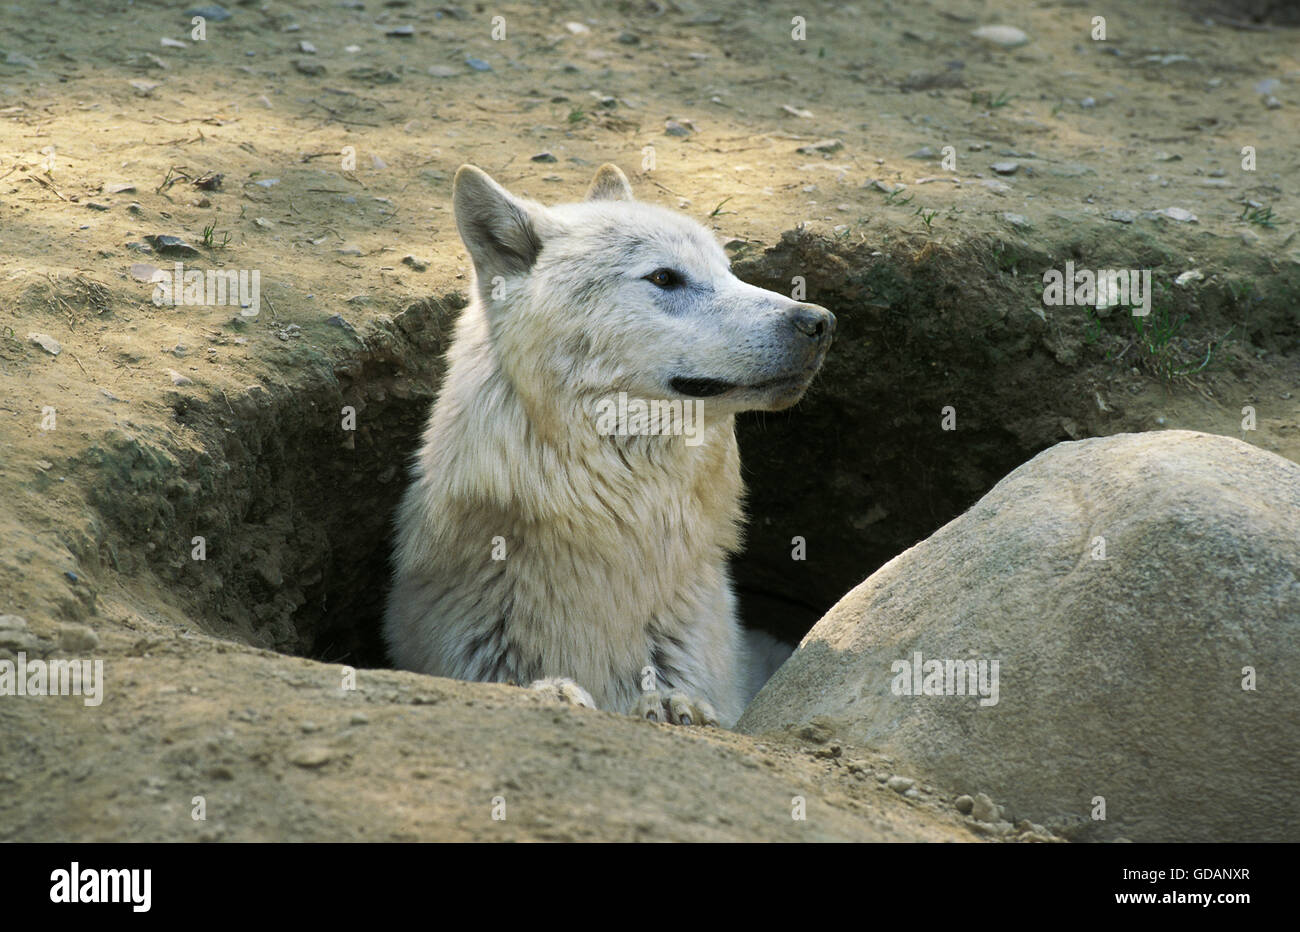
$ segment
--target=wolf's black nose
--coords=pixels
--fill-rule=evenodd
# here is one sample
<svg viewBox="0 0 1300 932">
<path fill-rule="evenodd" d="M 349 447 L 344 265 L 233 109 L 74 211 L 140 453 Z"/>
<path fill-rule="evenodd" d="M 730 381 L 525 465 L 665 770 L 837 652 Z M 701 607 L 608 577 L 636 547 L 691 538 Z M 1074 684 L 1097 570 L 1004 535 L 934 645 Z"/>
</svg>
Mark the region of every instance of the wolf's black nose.
<svg viewBox="0 0 1300 932">
<path fill-rule="evenodd" d="M 834 315 L 824 308 L 813 304 L 798 304 L 789 311 L 789 318 L 793 326 L 800 332 L 813 339 L 828 338 L 833 334 L 836 321 Z"/>
</svg>

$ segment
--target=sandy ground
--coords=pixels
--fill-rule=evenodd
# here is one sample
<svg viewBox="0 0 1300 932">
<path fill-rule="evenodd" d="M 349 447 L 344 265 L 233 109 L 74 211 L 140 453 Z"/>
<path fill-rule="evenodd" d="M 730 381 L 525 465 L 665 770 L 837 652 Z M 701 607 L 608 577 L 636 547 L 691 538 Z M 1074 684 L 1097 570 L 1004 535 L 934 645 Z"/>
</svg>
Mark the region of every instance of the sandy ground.
<svg viewBox="0 0 1300 932">
<path fill-rule="evenodd" d="M 977 838 L 941 793 L 911 801 L 878 786 L 879 761 L 851 772 L 842 759 L 729 735 L 677 732 L 605 715 L 546 709 L 512 691 L 376 671 L 345 701 L 333 684 L 339 669 L 254 648 L 331 655 L 292 620 L 326 569 L 302 555 L 320 544 L 270 500 L 294 454 L 284 427 L 331 423 L 340 400 L 378 409 L 393 397 L 428 400 L 443 334 L 469 279 L 450 209 L 451 175 L 464 161 L 479 165 L 516 191 L 547 201 L 578 197 L 600 162 L 620 163 L 642 197 L 690 213 L 765 275 L 808 275 L 808 297 L 862 322 L 888 304 L 834 307 L 817 275 L 766 250 L 794 235 L 845 283 L 864 269 L 913 270 L 968 304 L 993 294 L 990 314 L 1027 321 L 1089 407 L 1092 385 L 1125 397 L 1119 417 L 1102 398 L 1063 428 L 1081 434 L 1170 426 L 1233 434 L 1300 461 L 1300 362 L 1295 308 L 1300 297 L 1300 48 L 1295 30 L 1213 25 L 1173 4 L 805 3 L 802 41 L 783 8 L 720 9 L 706 4 L 575 4 L 547 13 L 525 4 L 437 8 L 401 3 L 236 4 L 197 41 L 179 5 L 143 2 L 117 12 L 61 2 L 0 7 L 0 611 L 28 622 L 0 651 L 62 657 L 84 642 L 62 626 L 88 626 L 113 678 L 104 706 L 88 711 L 75 700 L 0 698 L 0 838 L 123 838 L 790 838 L 790 796 L 812 799 L 806 838 Z M 1044 266 L 1104 259 L 1190 278 L 1167 293 L 1194 318 L 1168 349 L 1179 367 L 1213 356 L 1205 371 L 1168 378 L 1112 318 L 1102 339 L 1119 361 L 1088 354 L 1089 333 L 1038 303 Z M 258 272 L 258 316 L 229 305 L 155 306 L 151 272 L 184 267 Z M 401 484 L 396 462 L 357 462 L 351 489 L 325 476 L 301 513 L 367 509 L 366 488 Z M 529 816 L 504 828 L 482 815 L 498 786 L 529 800 Z M 970 37 L 978 25 L 1020 26 L 1029 43 L 1006 50 Z M 188 800 L 212 785 L 224 794 L 223 816 L 195 825 Z M 213 572 L 191 560 L 196 515 L 215 528 Z M 331 447 L 363 460 L 380 423 Z M 277 527 L 283 553 L 240 528 Z M 383 591 L 376 577 L 355 597 L 372 607 Z M 190 247 L 173 256 L 155 236 L 176 236 Z M 1090 38 L 1092 16 L 1106 16 L 1107 40 Z M 1242 406 L 1254 408 L 1258 430 L 1242 433 Z M 409 438 L 419 410 L 388 429 Z M 1000 286 L 970 278 L 987 262 Z M 265 591 L 250 599 L 235 567 Z"/>
</svg>

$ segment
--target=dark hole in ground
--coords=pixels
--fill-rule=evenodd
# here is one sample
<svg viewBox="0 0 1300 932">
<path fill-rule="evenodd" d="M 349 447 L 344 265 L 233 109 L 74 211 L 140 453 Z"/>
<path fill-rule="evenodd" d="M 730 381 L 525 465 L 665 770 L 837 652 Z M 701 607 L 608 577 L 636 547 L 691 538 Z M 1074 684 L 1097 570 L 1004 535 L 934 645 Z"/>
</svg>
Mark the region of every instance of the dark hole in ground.
<svg viewBox="0 0 1300 932">
<path fill-rule="evenodd" d="M 746 415 L 739 423 L 743 468 L 749 491 L 747 546 L 732 564 L 744 622 L 795 643 L 846 592 L 883 564 L 960 513 L 1014 467 L 1065 435 L 1044 387 L 1052 387 L 1059 365 L 1018 327 L 1002 327 L 985 347 L 955 319 L 940 323 L 946 305 L 968 301 L 968 294 L 926 282 L 899 290 L 888 315 L 868 307 L 864 289 L 849 280 L 816 297 L 838 312 L 838 340 L 812 393 L 791 412 Z M 344 392 L 366 397 L 371 434 L 357 437 L 359 455 L 333 475 L 329 458 L 312 456 L 315 471 L 306 472 L 311 488 L 355 487 L 334 514 L 320 513 L 334 557 L 333 584 L 325 580 L 295 615 L 294 627 L 312 635 L 306 651 L 317 658 L 371 665 L 385 662 L 378 634 L 387 570 L 390 518 L 403 488 L 405 465 L 417 444 L 430 401 L 430 374 L 410 371 L 410 357 L 364 366 L 345 381 Z M 786 246 L 791 254 L 742 267 L 741 275 L 764 286 L 781 289 L 786 263 L 795 259 L 816 270 L 826 258 Z M 420 330 L 419 318 L 440 312 L 438 305 L 416 305 L 397 321 L 413 334 L 450 332 L 450 317 Z M 948 433 L 939 428 L 944 405 L 957 409 L 960 430 Z M 422 364 L 437 346 L 417 340 Z M 392 389 L 408 378 L 416 384 L 399 397 Z M 806 559 L 795 559 L 796 539 L 802 538 Z M 353 473 L 370 476 L 357 488 Z M 1026 385 L 1034 401 L 1025 404 Z"/>
</svg>

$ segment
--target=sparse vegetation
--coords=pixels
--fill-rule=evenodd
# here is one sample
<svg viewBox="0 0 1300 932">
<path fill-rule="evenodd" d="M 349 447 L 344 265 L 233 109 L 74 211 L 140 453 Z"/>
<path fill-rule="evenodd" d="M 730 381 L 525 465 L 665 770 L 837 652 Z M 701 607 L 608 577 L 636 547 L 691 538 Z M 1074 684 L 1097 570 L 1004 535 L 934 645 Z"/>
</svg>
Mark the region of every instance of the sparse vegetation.
<svg viewBox="0 0 1300 932">
<path fill-rule="evenodd" d="M 1235 325 L 1219 337 L 1192 338 L 1183 334 L 1183 327 L 1190 319 L 1190 314 L 1176 312 L 1168 284 L 1157 285 L 1158 295 L 1152 299 L 1150 314 L 1134 315 L 1132 306 L 1113 308 L 1113 319 L 1127 320 L 1130 329 L 1118 335 L 1126 344 L 1117 351 L 1113 346 L 1107 349 L 1106 359 L 1118 361 L 1124 359 L 1132 349 L 1137 352 L 1130 358 L 1133 364 L 1167 383 L 1215 369 L 1223 347 L 1231 340 Z M 1103 320 L 1094 307 L 1087 307 L 1085 317 L 1085 343 L 1097 343 L 1106 331 Z"/>
<path fill-rule="evenodd" d="M 907 197 L 900 200 L 899 198 L 905 189 L 901 187 L 887 194 L 885 198 L 885 204 L 895 206 L 903 206 L 911 202 L 914 198 L 915 194 L 909 194 Z"/>
<path fill-rule="evenodd" d="M 972 106 L 981 106 L 991 110 L 1007 106 L 1012 99 L 1008 91 L 1002 90 L 995 96 L 990 92 L 972 91 L 970 101 Z"/>
<path fill-rule="evenodd" d="M 218 245 L 215 241 L 215 221 L 205 226 L 202 236 L 202 242 L 205 247 L 211 248 L 226 248 L 230 240 L 230 232 L 224 232 L 222 241 Z"/>
<path fill-rule="evenodd" d="M 1271 207 L 1255 207 L 1248 204 L 1243 211 L 1241 218 L 1249 223 L 1270 229 L 1276 228 L 1277 224 L 1275 215 Z"/>
</svg>

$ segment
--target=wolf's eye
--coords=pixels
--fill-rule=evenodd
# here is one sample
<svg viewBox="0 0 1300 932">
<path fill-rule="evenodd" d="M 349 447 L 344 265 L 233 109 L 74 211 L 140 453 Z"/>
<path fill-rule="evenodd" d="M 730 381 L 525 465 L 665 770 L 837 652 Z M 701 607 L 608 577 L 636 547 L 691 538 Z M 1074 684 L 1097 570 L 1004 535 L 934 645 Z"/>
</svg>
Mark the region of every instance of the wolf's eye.
<svg viewBox="0 0 1300 932">
<path fill-rule="evenodd" d="M 684 277 L 677 271 L 666 268 L 659 268 L 643 278 L 664 290 L 680 287 L 685 283 Z"/>
</svg>

